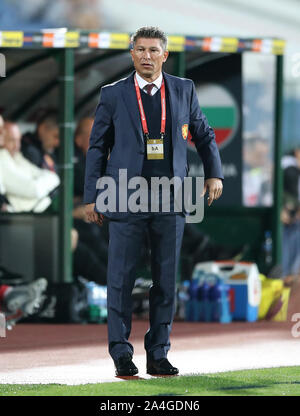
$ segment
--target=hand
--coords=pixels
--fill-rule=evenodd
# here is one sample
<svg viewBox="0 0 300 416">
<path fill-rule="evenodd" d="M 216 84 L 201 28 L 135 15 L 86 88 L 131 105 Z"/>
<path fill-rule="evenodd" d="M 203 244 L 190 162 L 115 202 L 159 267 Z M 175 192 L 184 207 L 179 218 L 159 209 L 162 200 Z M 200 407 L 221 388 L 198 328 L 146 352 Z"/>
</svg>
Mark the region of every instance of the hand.
<svg viewBox="0 0 300 416">
<path fill-rule="evenodd" d="M 74 252 L 78 245 L 79 235 L 77 230 L 73 228 L 71 230 L 71 246 L 72 252 Z"/>
<path fill-rule="evenodd" d="M 204 188 L 202 193 L 201 196 L 202 198 L 206 193 L 208 189 L 209 192 L 208 201 L 208 205 L 210 206 L 214 200 L 218 199 L 222 194 L 223 186 L 222 180 L 218 178 L 210 178 L 205 180 L 204 184 Z"/>
<path fill-rule="evenodd" d="M 88 222 L 95 223 L 102 227 L 104 219 L 104 218 L 103 214 L 102 214 L 95 212 L 94 207 L 95 209 L 95 203 L 91 203 L 93 204 L 86 204 L 85 207 L 85 211 L 87 219 Z"/>
<path fill-rule="evenodd" d="M 82 220 L 86 222 L 88 222 L 87 218 L 86 209 L 85 205 L 80 205 L 73 209 L 73 210 L 72 214 L 73 218 Z"/>
</svg>

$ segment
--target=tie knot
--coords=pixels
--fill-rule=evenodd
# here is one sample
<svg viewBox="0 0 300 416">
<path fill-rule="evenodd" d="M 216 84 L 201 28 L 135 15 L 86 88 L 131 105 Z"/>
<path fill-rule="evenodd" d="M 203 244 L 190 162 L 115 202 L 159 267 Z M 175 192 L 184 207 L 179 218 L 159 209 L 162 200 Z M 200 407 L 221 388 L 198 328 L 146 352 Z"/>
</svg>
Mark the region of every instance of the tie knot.
<svg viewBox="0 0 300 416">
<path fill-rule="evenodd" d="M 153 89 L 154 85 L 153 83 L 149 84 L 148 84 L 144 87 L 148 95 L 151 95 L 152 87 Z"/>
</svg>

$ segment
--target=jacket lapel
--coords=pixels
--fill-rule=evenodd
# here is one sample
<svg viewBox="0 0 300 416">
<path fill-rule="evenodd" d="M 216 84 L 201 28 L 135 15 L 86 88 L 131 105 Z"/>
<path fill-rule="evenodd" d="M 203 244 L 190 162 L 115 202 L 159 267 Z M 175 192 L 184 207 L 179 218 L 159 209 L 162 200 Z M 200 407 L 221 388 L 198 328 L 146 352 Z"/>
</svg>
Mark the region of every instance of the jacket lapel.
<svg viewBox="0 0 300 416">
<path fill-rule="evenodd" d="M 178 119 L 178 107 L 177 103 L 179 102 L 178 99 L 178 93 L 176 84 L 173 81 L 172 77 L 170 77 L 167 73 L 163 72 L 163 76 L 166 83 L 170 106 L 172 119 L 172 144 L 173 148 L 174 148 L 177 142 L 177 124 L 176 120 Z"/>
<path fill-rule="evenodd" d="M 138 139 L 140 144 L 144 144 L 143 134 L 142 129 L 139 110 L 134 83 L 134 72 L 127 78 L 122 91 L 122 98 L 124 102 L 126 108 L 128 112 L 133 125 L 136 131 Z"/>
</svg>

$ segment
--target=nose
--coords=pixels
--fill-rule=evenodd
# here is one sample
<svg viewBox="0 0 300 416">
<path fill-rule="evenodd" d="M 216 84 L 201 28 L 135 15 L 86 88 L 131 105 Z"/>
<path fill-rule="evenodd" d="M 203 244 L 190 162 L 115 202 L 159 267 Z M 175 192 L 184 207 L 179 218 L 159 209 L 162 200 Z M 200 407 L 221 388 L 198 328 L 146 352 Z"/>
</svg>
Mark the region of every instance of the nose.
<svg viewBox="0 0 300 416">
<path fill-rule="evenodd" d="M 143 55 L 144 58 L 149 59 L 150 59 L 151 55 L 150 56 L 150 51 L 149 51 L 145 49 Z"/>
</svg>

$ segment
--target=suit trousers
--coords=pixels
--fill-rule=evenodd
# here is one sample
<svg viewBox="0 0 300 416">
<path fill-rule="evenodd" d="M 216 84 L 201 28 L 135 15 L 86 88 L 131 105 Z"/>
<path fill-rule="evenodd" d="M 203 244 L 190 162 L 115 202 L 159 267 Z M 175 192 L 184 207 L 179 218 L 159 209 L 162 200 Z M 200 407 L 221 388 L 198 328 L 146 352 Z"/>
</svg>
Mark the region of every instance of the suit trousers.
<svg viewBox="0 0 300 416">
<path fill-rule="evenodd" d="M 149 295 L 149 316 L 150 326 L 144 338 L 144 347 L 150 357 L 155 360 L 166 357 L 170 346 L 170 335 L 175 311 L 176 277 L 185 222 L 184 214 L 168 213 L 138 213 L 129 215 L 126 220 L 109 220 L 109 241 L 107 287 L 108 331 L 109 353 L 114 360 L 129 352 L 132 356 L 134 350 L 129 340 L 132 318 L 132 292 L 136 277 L 136 267 L 142 245 L 145 240 L 145 234 L 149 233 L 151 252 L 151 260 L 152 284 Z"/>
</svg>

